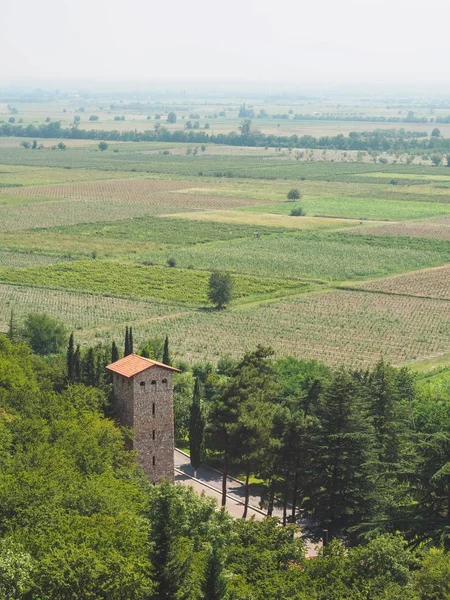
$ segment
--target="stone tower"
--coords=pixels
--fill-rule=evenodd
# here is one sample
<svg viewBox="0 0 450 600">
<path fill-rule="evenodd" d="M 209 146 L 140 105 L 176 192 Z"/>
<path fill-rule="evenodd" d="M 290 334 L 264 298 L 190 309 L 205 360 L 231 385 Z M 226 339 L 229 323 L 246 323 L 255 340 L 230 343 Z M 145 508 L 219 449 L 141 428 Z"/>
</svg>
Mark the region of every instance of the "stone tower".
<svg viewBox="0 0 450 600">
<path fill-rule="evenodd" d="M 173 401 L 173 374 L 180 371 L 172 367 L 137 355 L 131 354 L 107 366 L 106 369 L 112 373 L 113 386 L 116 403 L 116 413 L 122 426 L 134 429 L 134 436 L 131 447 L 137 451 L 141 466 L 151 482 L 157 483 L 165 479 L 174 482 L 174 424 Z"/>
</svg>

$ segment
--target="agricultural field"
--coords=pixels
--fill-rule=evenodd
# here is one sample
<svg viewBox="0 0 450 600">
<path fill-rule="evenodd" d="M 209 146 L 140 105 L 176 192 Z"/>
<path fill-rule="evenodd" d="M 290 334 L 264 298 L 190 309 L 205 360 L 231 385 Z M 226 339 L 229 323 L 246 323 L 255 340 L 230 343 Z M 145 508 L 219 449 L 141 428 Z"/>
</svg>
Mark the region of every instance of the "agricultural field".
<svg viewBox="0 0 450 600">
<path fill-rule="evenodd" d="M 153 298 L 169 301 L 190 303 L 197 305 L 210 305 L 207 296 L 209 273 L 190 269 L 170 268 L 158 266 L 150 266 L 111 261 L 92 260 L 90 261 L 77 261 L 27 269 L 12 269 L 0 268 L 0 281 L 47 287 L 63 288 L 107 294 L 116 296 L 148 299 Z M 308 284 L 280 279 L 260 278 L 238 274 L 232 276 L 235 299 L 269 294 L 300 292 L 310 288 Z"/>
<path fill-rule="evenodd" d="M 182 314 L 187 308 L 172 303 L 168 304 L 155 301 L 146 302 L 95 294 L 69 292 L 58 290 L 18 285 L 0 284 L 0 331 L 6 331 L 12 311 L 18 323 L 31 312 L 38 312 L 47 314 L 64 322 L 69 329 L 80 331 L 95 329 L 92 336 L 101 342 L 103 330 L 107 331 L 113 323 L 127 324 L 132 323 L 137 325 L 161 318 L 170 319 L 172 315 Z"/>
<path fill-rule="evenodd" d="M 8 250 L 0 250 L 0 265 L 3 267 L 7 267 L 18 268 L 52 264 L 58 262 L 67 260 L 67 257 L 55 255 L 53 256 L 40 253 L 24 252 L 16 252 Z"/>
<path fill-rule="evenodd" d="M 306 232 L 281 234 L 256 238 L 235 239 L 228 242 L 218 242 L 214 244 L 192 246 L 177 250 L 165 250 L 150 254 L 151 260 L 163 264 L 173 255 L 179 265 L 185 268 L 190 265 L 202 269 L 218 269 L 257 275 L 261 277 L 270 277 L 272 273 L 284 278 L 323 280 L 334 282 L 360 279 L 419 269 L 424 267 L 438 265 L 450 260 L 450 244 L 397 242 L 391 245 L 382 238 L 347 235 L 339 233 L 334 234 Z"/>
<path fill-rule="evenodd" d="M 450 265 L 415 272 L 408 274 L 395 276 L 362 284 L 360 289 L 387 293 L 448 300 L 450 301 Z"/>
<path fill-rule="evenodd" d="M 442 217 L 425 220 L 389 224 L 381 227 L 367 229 L 364 233 L 371 235 L 394 237 L 424 238 L 431 239 L 450 241 L 450 217 Z"/>
<path fill-rule="evenodd" d="M 305 197 L 298 202 L 286 202 L 245 208 L 254 212 L 264 212 L 289 215 L 292 210 L 301 207 L 304 211 L 306 216 L 340 217 L 361 220 L 390 221 L 400 221 L 412 219 L 418 219 L 441 215 L 450 215 L 450 204 L 438 203 L 429 203 L 413 201 L 408 202 L 393 200 L 370 199 L 370 202 L 363 198 L 330 197 L 318 198 Z"/>
<path fill-rule="evenodd" d="M 0 330 L 7 330 L 11 308 L 19 321 L 30 311 L 45 312 L 66 322 L 82 344 L 122 339 L 124 325 L 133 325 L 138 344 L 153 336 L 169 335 L 174 355 L 189 360 L 215 360 L 224 353 L 236 356 L 260 343 L 272 345 L 279 353 L 319 359 L 334 365 L 344 361 L 358 367 L 373 364 L 381 355 L 397 364 L 427 365 L 450 354 L 449 308 L 450 220 L 450 169 L 406 162 L 405 156 L 384 165 L 353 153 L 286 150 L 172 143 L 114 142 L 103 153 L 93 141 L 68 141 L 66 150 L 50 150 L 53 140 L 43 140 L 45 149 L 37 151 L 20 148 L 19 138 L 0 138 Z M 234 298 L 227 310 L 214 311 L 207 300 L 207 282 L 212 270 L 230 271 L 234 284 Z M 297 202 L 287 202 L 287 192 L 296 187 L 302 195 Z M 291 211 L 302 208 L 305 216 L 291 216 Z M 124 122 L 139 124 L 142 114 Z M 98 122 L 113 122 L 113 112 Z M 213 107 L 203 107 L 201 121 Z M 310 130 L 303 120 L 295 124 Z M 338 128 L 353 124 L 335 123 Z"/>
<path fill-rule="evenodd" d="M 169 321 L 161 320 L 139 326 L 134 333 L 139 344 L 148 338 L 168 334 L 178 357 L 188 360 L 214 360 L 223 355 L 238 357 L 259 343 L 272 345 L 279 354 L 290 354 L 298 357 L 318 359 L 332 365 L 346 363 L 360 368 L 377 362 L 382 357 L 398 365 L 445 353 L 450 348 L 450 302 L 382 294 L 338 290 L 327 293 L 302 295 L 276 303 L 269 303 L 246 309 L 224 311 L 219 318 L 213 313 L 194 313 L 174 317 Z M 103 339 L 123 342 L 123 329 L 111 327 Z M 83 342 L 92 342 L 96 334 L 94 330 L 77 335 Z"/>
</svg>

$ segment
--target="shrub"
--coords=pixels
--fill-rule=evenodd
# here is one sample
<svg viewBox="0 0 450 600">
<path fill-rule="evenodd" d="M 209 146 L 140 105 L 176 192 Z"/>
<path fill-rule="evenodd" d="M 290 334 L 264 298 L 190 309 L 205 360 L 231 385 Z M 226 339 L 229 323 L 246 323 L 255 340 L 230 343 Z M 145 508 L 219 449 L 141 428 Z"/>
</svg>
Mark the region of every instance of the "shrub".
<svg viewBox="0 0 450 600">
<path fill-rule="evenodd" d="M 294 201 L 299 199 L 301 198 L 301 194 L 299 190 L 296 188 L 294 188 L 290 190 L 287 195 L 287 199 L 290 201 Z"/>
<path fill-rule="evenodd" d="M 299 206 L 300 207 L 293 208 L 290 213 L 290 216 L 304 216 L 305 214 L 303 207 Z"/>
<path fill-rule="evenodd" d="M 174 267 L 176 266 L 176 260 L 172 257 L 167 260 L 167 262 L 168 266 L 173 268 Z"/>
</svg>

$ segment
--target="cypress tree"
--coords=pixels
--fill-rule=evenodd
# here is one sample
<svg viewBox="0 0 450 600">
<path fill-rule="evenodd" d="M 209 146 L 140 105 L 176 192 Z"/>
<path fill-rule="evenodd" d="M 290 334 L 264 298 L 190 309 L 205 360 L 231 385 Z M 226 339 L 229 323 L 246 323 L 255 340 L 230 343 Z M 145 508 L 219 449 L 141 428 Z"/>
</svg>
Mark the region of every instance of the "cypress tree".
<svg viewBox="0 0 450 600">
<path fill-rule="evenodd" d="M 128 326 L 126 326 L 125 336 L 124 351 L 124 357 L 129 355 L 130 354 L 129 347 L 129 333 Z"/>
<path fill-rule="evenodd" d="M 113 363 L 119 360 L 119 353 L 117 345 L 115 341 L 112 342 L 111 351 L 111 362 Z"/>
<path fill-rule="evenodd" d="M 67 351 L 67 373 L 68 381 L 73 382 L 75 381 L 75 361 L 74 336 L 73 331 L 70 335 L 69 340 Z"/>
<path fill-rule="evenodd" d="M 167 334 L 165 340 L 164 344 L 163 357 L 162 362 L 167 365 L 171 366 L 171 362 L 169 350 L 169 342 Z"/>
<path fill-rule="evenodd" d="M 83 361 L 83 380 L 86 385 L 95 386 L 96 382 L 96 378 L 95 359 L 94 350 L 91 346 L 88 351 Z"/>
<path fill-rule="evenodd" d="M 133 345 L 134 347 L 133 341 L 133 337 L 132 328 L 130 325 L 129 332 L 129 347 L 128 345 L 129 354 L 132 354 L 134 350 Z"/>
<path fill-rule="evenodd" d="M 103 367 L 100 353 L 98 353 L 96 358 L 95 371 L 95 386 L 100 387 L 102 380 Z"/>
<path fill-rule="evenodd" d="M 81 380 L 81 353 L 80 346 L 78 343 L 74 356 L 74 381 L 76 382 L 80 382 Z"/>
<path fill-rule="evenodd" d="M 201 399 L 199 379 L 196 377 L 194 387 L 193 400 L 190 411 L 189 437 L 190 449 L 190 461 L 194 471 L 194 476 L 197 477 L 197 470 L 203 458 L 204 452 L 204 440 L 205 420 L 201 405 Z"/>
</svg>

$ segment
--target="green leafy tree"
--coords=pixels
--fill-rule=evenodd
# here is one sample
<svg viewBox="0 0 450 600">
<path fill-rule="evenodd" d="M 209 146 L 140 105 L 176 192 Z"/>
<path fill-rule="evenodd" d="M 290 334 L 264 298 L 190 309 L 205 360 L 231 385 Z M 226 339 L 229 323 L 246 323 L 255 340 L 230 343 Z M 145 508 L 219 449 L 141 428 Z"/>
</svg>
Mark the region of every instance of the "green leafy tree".
<svg viewBox="0 0 450 600">
<path fill-rule="evenodd" d="M 249 119 L 244 119 L 238 129 L 241 133 L 242 138 L 243 137 L 248 136 L 251 134 L 251 129 L 252 121 Z"/>
<path fill-rule="evenodd" d="M 300 199 L 301 198 L 301 194 L 299 190 L 296 188 L 292 188 L 287 194 L 287 199 L 290 201 L 295 201 Z"/>
<path fill-rule="evenodd" d="M 66 341 L 66 331 L 64 325 L 59 321 L 44 314 L 36 313 L 30 313 L 27 317 L 23 326 L 22 335 L 25 340 L 36 354 L 46 355 L 51 354 L 55 354 L 61 351 Z"/>
<path fill-rule="evenodd" d="M 172 111 L 168 113 L 167 120 L 168 123 L 172 124 L 176 123 L 177 118 L 176 114 Z"/>
<path fill-rule="evenodd" d="M 203 460 L 204 452 L 205 419 L 201 403 L 200 384 L 199 379 L 196 377 L 194 388 L 193 399 L 190 411 L 189 436 L 190 452 L 190 461 L 194 471 L 194 476 L 197 477 L 197 470 Z"/>
<path fill-rule="evenodd" d="M 35 566 L 30 554 L 26 552 L 22 546 L 16 543 L 11 539 L 0 539 L 0 598 L 3 600 L 22 600 L 31 591 L 33 583 L 33 571 Z"/>
<path fill-rule="evenodd" d="M 213 271 L 210 276 L 208 284 L 208 297 L 211 303 L 215 305 L 217 309 L 221 310 L 232 300 L 233 292 L 233 282 L 230 273 L 222 273 L 218 271 Z"/>
<path fill-rule="evenodd" d="M 104 141 L 100 141 L 102 142 L 99 142 L 98 146 L 100 150 L 100 151 L 104 151 L 108 149 L 108 144 Z"/>
<path fill-rule="evenodd" d="M 448 600 L 450 597 L 450 554 L 444 551 L 440 548 L 431 548 L 424 559 L 420 569 L 415 574 L 415 587 L 419 594 L 420 600 Z"/>
</svg>

